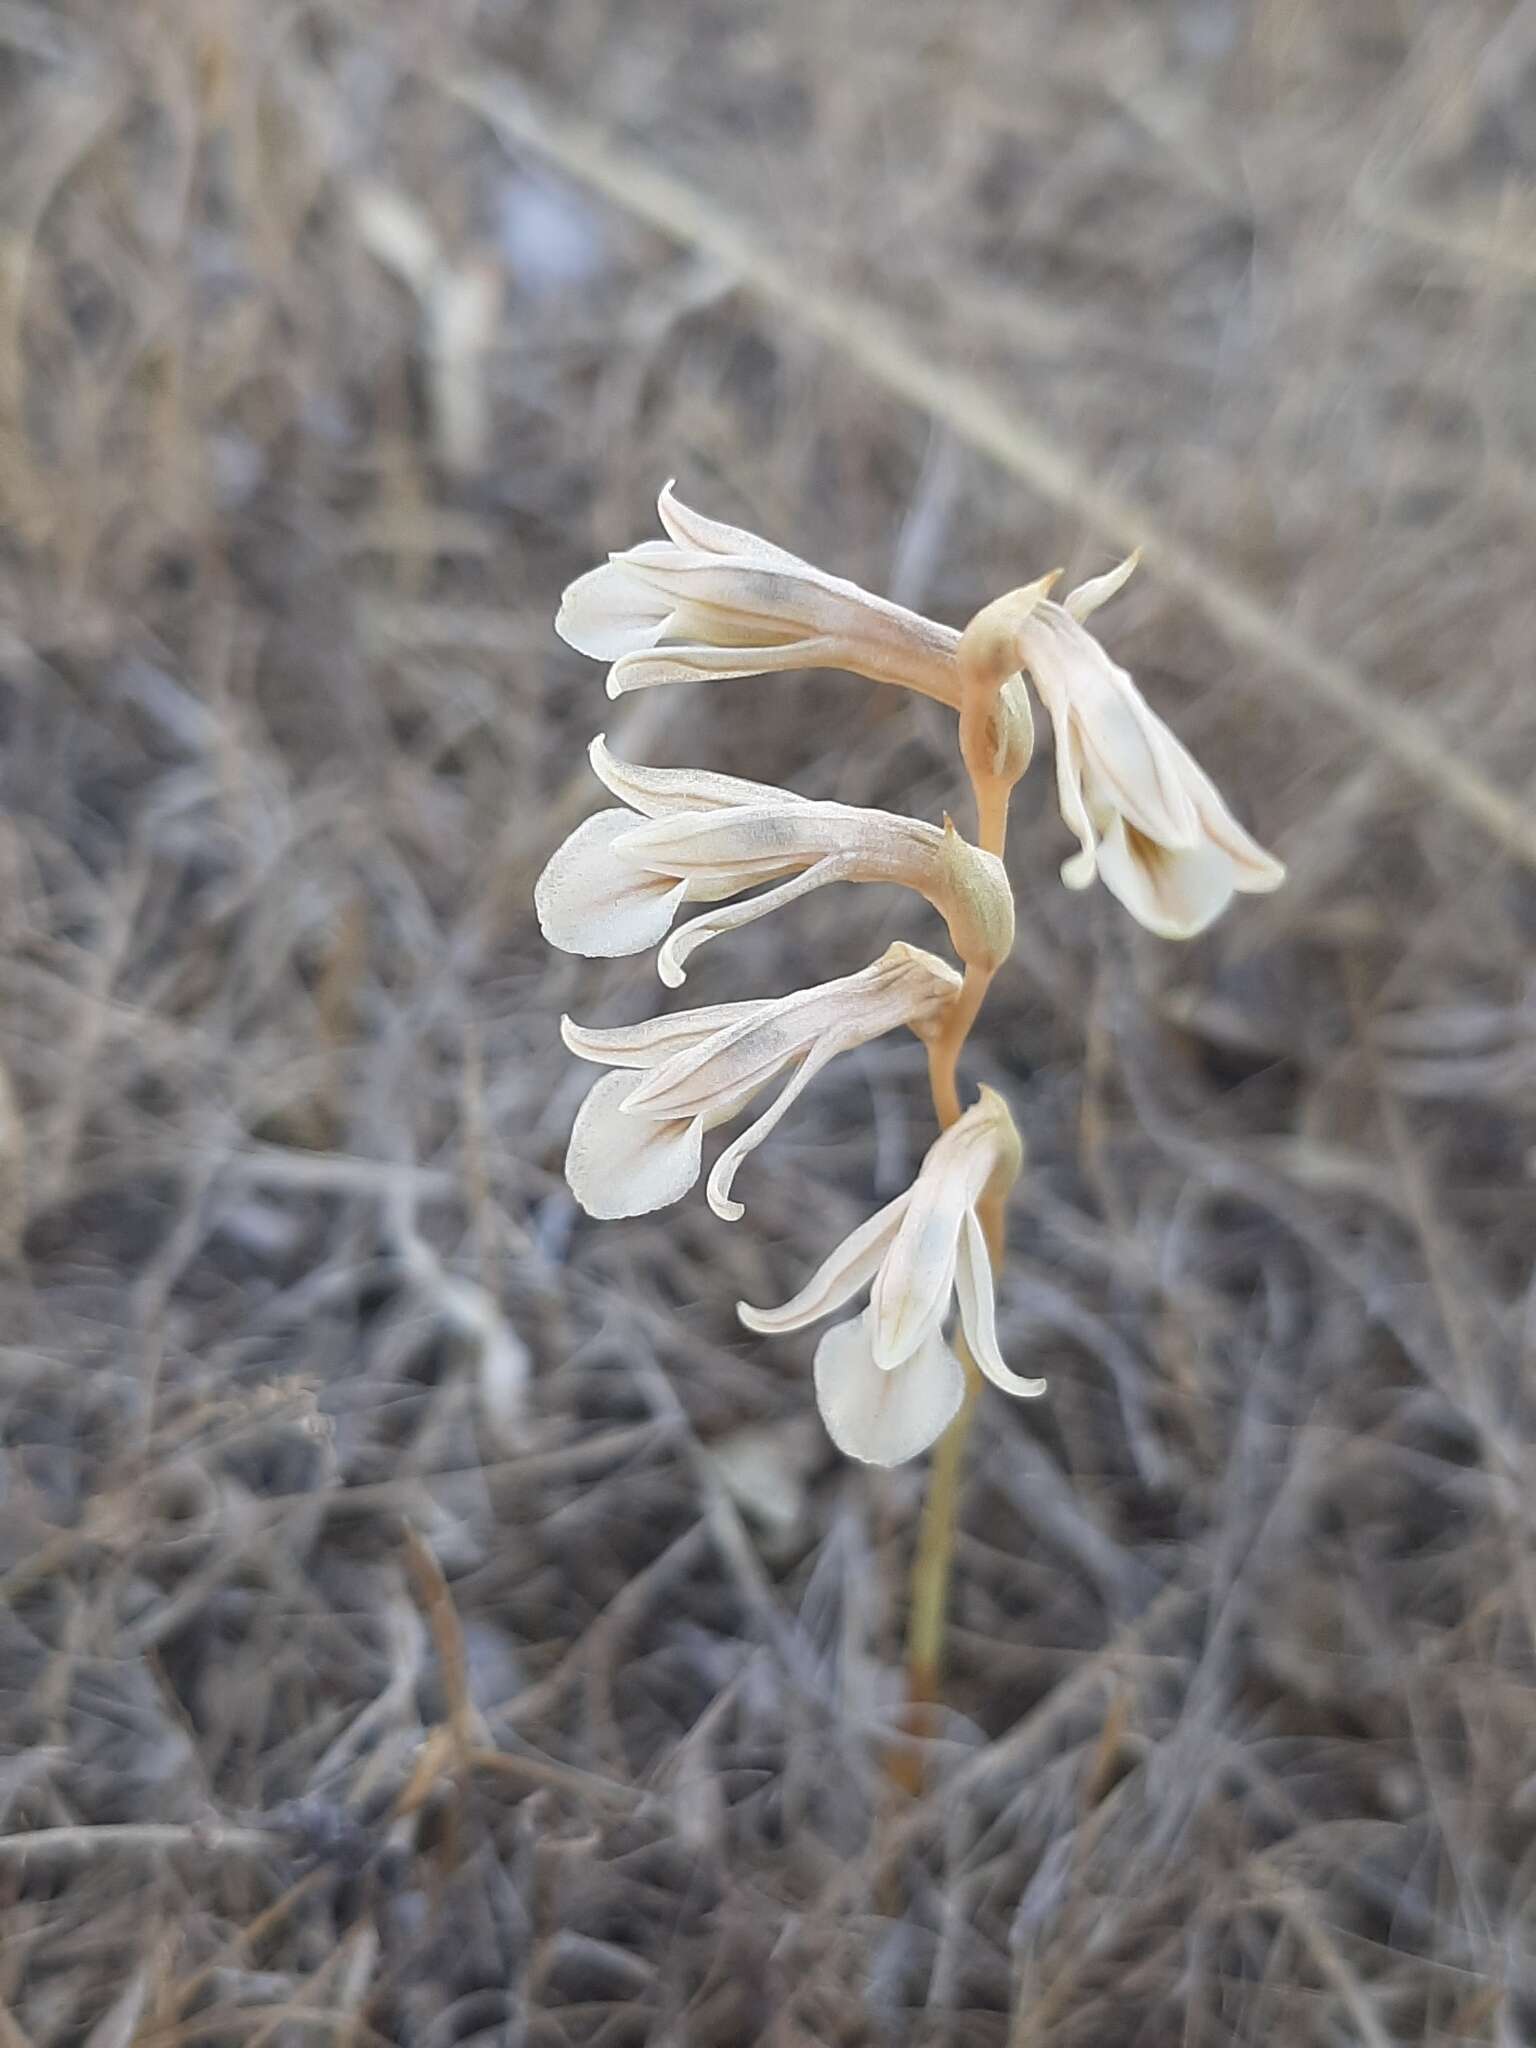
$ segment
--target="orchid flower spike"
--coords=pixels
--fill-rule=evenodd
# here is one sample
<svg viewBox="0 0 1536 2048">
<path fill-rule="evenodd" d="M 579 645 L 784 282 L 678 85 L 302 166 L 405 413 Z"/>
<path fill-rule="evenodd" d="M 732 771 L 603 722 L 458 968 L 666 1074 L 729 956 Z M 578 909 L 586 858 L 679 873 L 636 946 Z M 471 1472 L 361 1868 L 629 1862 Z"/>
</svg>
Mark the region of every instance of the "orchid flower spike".
<svg viewBox="0 0 1536 2048">
<path fill-rule="evenodd" d="M 699 1008 L 625 1027 L 592 1029 L 562 1018 L 564 1043 L 577 1056 L 619 1069 L 596 1081 L 577 1115 L 566 1160 L 566 1178 L 581 1208 L 598 1219 L 632 1216 L 662 1208 L 685 1195 L 699 1177 L 703 1133 L 738 1116 L 759 1093 L 787 1071 L 791 1077 L 769 1108 L 721 1154 L 707 1182 L 709 1205 L 723 1220 L 737 1220 L 744 1210 L 730 1195 L 735 1174 L 820 1070 L 838 1054 L 904 1025 L 926 1041 L 961 984 L 950 965 L 922 950 L 898 941 L 877 961 L 856 974 L 777 998 Z"/>
<path fill-rule="evenodd" d="M 1129 674 L 1113 662 L 1081 622 L 1126 583 L 1139 558 L 1134 555 L 1114 570 L 1076 588 L 1062 604 L 1039 601 L 1018 625 L 1017 653 L 1034 682 L 1055 731 L 1058 795 L 1063 818 L 1082 848 L 1062 867 L 1062 880 L 1076 890 L 1098 878 L 1144 927 L 1167 939 L 1191 938 L 1212 923 L 1237 892 L 1265 893 L 1280 887 L 1286 870 L 1236 822 L 1208 776 L 1145 701 Z"/>
<path fill-rule="evenodd" d="M 953 667 L 959 633 L 829 574 L 746 530 L 706 518 L 680 503 L 668 483 L 657 502 L 667 540 L 643 542 L 579 578 L 564 592 L 555 630 L 577 650 L 612 663 L 606 685 L 610 696 L 677 680 L 750 676 L 785 669 L 830 667 L 897 684 L 952 704 L 959 702 Z"/>
<path fill-rule="evenodd" d="M 930 1147 L 912 1187 L 845 1239 L 796 1297 L 774 1311 L 738 1304 L 740 1319 L 753 1331 L 773 1334 L 802 1328 L 838 1308 L 869 1284 L 870 1302 L 861 1317 L 835 1326 L 821 1338 L 813 1361 L 817 1401 L 830 1435 L 843 1453 L 865 1462 L 891 1466 L 915 1456 L 936 1440 L 960 1408 L 966 1375 L 942 1335 L 954 1296 L 967 1344 L 978 1367 L 995 1384 L 1016 1396 L 1038 1396 L 1046 1383 L 1011 1373 L 1000 1355 L 996 1334 L 993 1272 L 978 1208 L 984 1197 L 999 1198 L 1014 1184 L 1022 1161 L 1022 1145 L 1002 1097 L 984 1087 L 978 1100 Z"/>
<path fill-rule="evenodd" d="M 604 958 L 637 954 L 665 939 L 656 963 L 661 980 L 671 988 L 684 983 L 686 959 L 702 944 L 835 881 L 896 883 L 917 890 L 944 916 L 960 959 L 992 969 L 1007 957 L 1014 936 L 1013 900 L 1002 862 L 965 841 L 948 821 L 944 827 L 883 811 L 809 800 L 771 786 L 711 772 L 640 767 L 617 760 L 599 735 L 590 749 L 594 771 L 627 808 L 607 809 L 584 821 L 553 854 L 535 888 L 535 905 L 545 939 L 566 951 Z M 684 901 L 719 902 L 764 881 L 778 885 L 744 902 L 699 916 L 665 938 Z"/>
</svg>

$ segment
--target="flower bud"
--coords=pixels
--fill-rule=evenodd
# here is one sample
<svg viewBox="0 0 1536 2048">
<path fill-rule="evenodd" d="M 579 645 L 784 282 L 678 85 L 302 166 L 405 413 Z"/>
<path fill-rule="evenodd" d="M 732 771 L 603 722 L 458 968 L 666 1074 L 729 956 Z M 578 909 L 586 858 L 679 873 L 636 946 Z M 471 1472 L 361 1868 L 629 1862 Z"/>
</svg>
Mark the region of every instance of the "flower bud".
<svg viewBox="0 0 1536 2048">
<path fill-rule="evenodd" d="M 976 614 L 961 637 L 956 657 L 961 683 L 959 737 L 961 754 L 973 784 L 978 790 L 989 784 L 1011 790 L 1022 777 L 1033 755 L 1034 731 L 1027 689 L 1020 674 L 1019 635 L 1021 627 L 1047 595 L 1061 574 L 1059 570 L 997 599 Z"/>
<path fill-rule="evenodd" d="M 960 742 L 962 757 L 974 785 L 993 780 L 1011 790 L 1022 778 L 1031 761 L 1034 747 L 1034 725 L 1027 688 L 1021 675 L 1014 674 L 996 691 L 977 692 L 962 708 L 960 719 Z"/>
<path fill-rule="evenodd" d="M 979 1106 L 985 1106 L 991 1121 L 991 1139 L 993 1147 L 993 1166 L 982 1195 L 983 1202 L 1001 1204 L 1019 1179 L 1024 1161 L 1023 1141 L 1007 1103 L 997 1091 L 984 1086 L 980 1091 Z"/>
<path fill-rule="evenodd" d="M 1014 900 L 1003 861 L 964 839 L 947 816 L 938 860 L 943 878 L 943 907 L 955 949 L 965 963 L 991 973 L 1001 966 L 1012 950 L 1015 928 Z"/>
</svg>

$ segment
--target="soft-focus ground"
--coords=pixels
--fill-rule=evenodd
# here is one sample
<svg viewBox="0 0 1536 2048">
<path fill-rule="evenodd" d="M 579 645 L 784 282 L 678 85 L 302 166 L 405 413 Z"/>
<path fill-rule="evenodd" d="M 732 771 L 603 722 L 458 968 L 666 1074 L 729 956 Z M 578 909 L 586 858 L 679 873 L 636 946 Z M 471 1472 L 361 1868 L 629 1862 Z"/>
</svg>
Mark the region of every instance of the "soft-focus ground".
<svg viewBox="0 0 1536 2048">
<path fill-rule="evenodd" d="M 5 162 L 0 260 L 0 869 L 3 1494 L 0 1498 L 0 2042 L 34 2043 L 968 2044 L 1069 2048 L 1526 2042 L 1536 2027 L 1536 1570 L 1531 1569 L 1536 849 L 1536 7 L 1437 0 L 742 4 L 12 0 L 0 10 Z M 925 1800 L 904 1807 L 882 1782 L 919 1473 L 864 1474 L 834 1459 L 810 1410 L 807 1343 L 745 1339 L 732 1304 L 773 1299 L 910 1171 L 932 1129 L 914 1045 L 845 1059 L 742 1178 L 743 1224 L 684 1208 L 631 1226 L 589 1226 L 561 1192 L 561 1147 L 582 1087 L 555 1021 L 641 1015 L 658 997 L 648 961 L 588 966 L 544 952 L 528 904 L 537 866 L 592 799 L 586 739 L 937 815 L 959 801 L 949 718 L 829 675 L 668 692 L 616 706 L 548 626 L 563 581 L 651 530 L 655 488 L 674 473 L 686 498 L 948 619 L 1057 563 L 1092 573 L 1145 533 L 1149 566 L 1104 620 L 1108 639 L 1294 876 L 1191 948 L 1164 947 L 1054 879 L 1067 850 L 1044 762 L 1021 795 L 1019 961 L 988 1008 L 969 1074 L 1005 1087 L 1030 1137 L 1001 1322 L 1014 1363 L 1051 1376 L 1046 1402 L 987 1405 L 958 1558 L 951 1705 Z M 819 897 L 701 961 L 693 1000 L 792 987 L 934 930 L 918 904 L 866 890 Z"/>
</svg>

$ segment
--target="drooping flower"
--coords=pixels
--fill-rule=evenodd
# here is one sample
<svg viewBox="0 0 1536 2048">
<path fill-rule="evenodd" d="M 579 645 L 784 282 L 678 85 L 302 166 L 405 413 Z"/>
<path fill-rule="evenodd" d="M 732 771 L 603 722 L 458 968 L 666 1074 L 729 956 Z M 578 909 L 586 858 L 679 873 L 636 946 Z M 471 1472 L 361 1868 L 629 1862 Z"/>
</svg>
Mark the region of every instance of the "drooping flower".
<svg viewBox="0 0 1536 2048">
<path fill-rule="evenodd" d="M 761 1091 L 788 1071 L 791 1077 L 769 1108 L 721 1154 L 707 1181 L 709 1205 L 726 1221 L 744 1213 L 730 1193 L 735 1173 L 821 1069 L 838 1054 L 904 1025 L 926 1038 L 961 984 L 955 970 L 931 954 L 899 941 L 861 972 L 786 996 L 700 1008 L 622 1028 L 592 1029 L 562 1018 L 564 1043 L 578 1056 L 620 1069 L 597 1080 L 577 1115 L 566 1160 L 566 1178 L 580 1206 L 593 1217 L 610 1218 L 644 1214 L 680 1199 L 699 1177 L 703 1133 L 738 1116 Z"/>
<path fill-rule="evenodd" d="M 609 696 L 678 680 L 748 676 L 783 669 L 833 667 L 903 686 L 952 704 L 957 702 L 953 663 L 959 633 L 815 567 L 749 531 L 706 518 L 679 502 L 669 483 L 659 495 L 658 514 L 669 538 L 638 544 L 576 580 L 564 593 L 555 627 L 578 651 L 612 662 L 607 682 Z"/>
<path fill-rule="evenodd" d="M 707 518 L 678 501 L 669 482 L 660 494 L 657 510 L 668 539 L 640 543 L 577 579 L 564 593 L 555 628 L 576 650 L 611 663 L 606 686 L 611 697 L 669 682 L 747 677 L 781 670 L 833 668 L 904 687 L 959 709 L 958 631 L 832 575 L 747 530 Z M 1012 782 L 1022 775 L 1032 752 L 1033 728 L 1027 689 L 1017 674 L 1003 684 L 998 697 L 993 751 Z"/>
<path fill-rule="evenodd" d="M 608 751 L 600 734 L 590 749 L 594 771 L 627 808 L 603 810 L 577 827 L 550 859 L 535 889 L 535 905 L 545 939 L 566 951 L 604 958 L 636 954 L 665 939 L 657 969 L 666 986 L 681 986 L 688 957 L 703 943 L 835 881 L 884 882 L 913 887 L 944 916 L 961 959 L 994 968 L 1006 957 L 1013 939 L 1013 900 L 1002 862 L 966 842 L 954 829 L 872 809 L 809 800 L 771 786 L 706 771 L 646 768 L 624 763 Z M 684 901 L 719 902 L 765 881 L 778 885 L 746 901 L 700 915 L 665 938 Z"/>
<path fill-rule="evenodd" d="M 1208 927 L 1237 892 L 1265 893 L 1281 886 L 1286 870 L 1236 822 L 1211 780 L 1148 705 L 1128 673 L 1114 662 L 1081 623 L 1125 583 L 1137 563 L 1134 555 L 1118 568 L 1075 589 L 1062 604 L 1041 601 L 1018 626 L 1018 652 L 1053 723 L 1060 808 L 1082 849 L 1062 866 L 1062 881 L 1078 890 L 1098 877 L 1141 924 L 1163 938 L 1186 939 Z"/>
<path fill-rule="evenodd" d="M 771 1334 L 802 1328 L 837 1309 L 869 1285 L 870 1301 L 860 1318 L 837 1325 L 822 1337 L 814 1357 L 816 1397 L 829 1433 L 843 1453 L 865 1462 L 891 1466 L 916 1455 L 938 1438 L 965 1396 L 965 1371 L 943 1337 L 953 1298 L 971 1355 L 988 1380 L 1014 1395 L 1036 1396 L 1046 1382 L 1013 1374 L 1001 1358 L 996 1334 L 993 1272 L 979 1210 L 984 1197 L 1000 1198 L 1018 1177 L 1021 1145 L 1006 1106 L 994 1091 L 983 1087 L 979 1099 L 930 1147 L 912 1187 L 843 1240 L 799 1294 L 778 1309 L 766 1311 L 738 1304 L 740 1319 L 753 1331 Z"/>
</svg>

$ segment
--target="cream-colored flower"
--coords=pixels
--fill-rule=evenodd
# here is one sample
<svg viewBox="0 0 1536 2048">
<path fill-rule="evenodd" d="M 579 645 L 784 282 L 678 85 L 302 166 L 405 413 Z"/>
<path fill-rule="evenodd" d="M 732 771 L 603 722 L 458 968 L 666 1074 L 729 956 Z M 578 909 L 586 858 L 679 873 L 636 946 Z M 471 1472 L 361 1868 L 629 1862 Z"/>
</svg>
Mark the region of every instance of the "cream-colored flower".
<svg viewBox="0 0 1536 2048">
<path fill-rule="evenodd" d="M 830 1435 L 847 1456 L 884 1466 L 900 1463 L 929 1447 L 952 1419 L 964 1396 L 964 1372 L 942 1334 L 954 1298 L 970 1354 L 989 1379 L 1015 1396 L 1042 1394 L 1046 1382 L 1011 1373 L 998 1351 L 992 1269 L 978 1207 L 984 1196 L 1004 1194 L 1018 1175 L 1022 1148 L 1006 1106 L 995 1092 L 983 1087 L 979 1100 L 930 1147 L 912 1187 L 845 1239 L 796 1297 L 776 1310 L 764 1311 L 739 1303 L 740 1318 L 752 1330 L 771 1334 L 802 1328 L 843 1305 L 868 1285 L 871 1299 L 861 1318 L 835 1326 L 818 1344 L 814 1366 L 817 1401 Z"/>
<path fill-rule="evenodd" d="M 546 940 L 566 951 L 603 958 L 639 953 L 663 940 L 657 970 L 668 987 L 682 985 L 687 958 L 703 943 L 835 881 L 896 883 L 919 891 L 944 916 L 961 959 L 991 968 L 1006 958 L 1013 939 L 1013 900 L 1001 861 L 966 842 L 955 830 L 881 811 L 807 799 L 767 785 L 704 771 L 636 767 L 617 760 L 598 735 L 590 755 L 598 778 L 630 808 L 603 810 L 580 825 L 553 854 L 535 888 L 535 905 Z M 698 916 L 665 938 L 684 901 L 719 902 L 765 881 L 778 884 L 745 902 Z"/>
<path fill-rule="evenodd" d="M 1129 674 L 1113 662 L 1081 622 L 1124 584 L 1137 563 L 1134 555 L 1118 568 L 1077 588 L 1062 604 L 1041 601 L 1018 627 L 1018 652 L 1054 725 L 1059 802 L 1063 817 L 1082 847 L 1062 868 L 1062 879 L 1072 888 L 1088 887 L 1096 875 L 1141 924 L 1164 938 L 1188 938 L 1208 927 L 1237 892 L 1264 893 L 1281 886 L 1286 870 L 1237 823 L 1207 775 L 1147 704 Z"/>
<path fill-rule="evenodd" d="M 657 502 L 668 540 L 642 543 L 580 577 L 564 591 L 556 631 L 577 650 L 611 663 L 606 685 L 610 697 L 668 682 L 743 677 L 804 668 L 834 668 L 911 689 L 959 710 L 962 694 L 956 656 L 962 636 L 955 630 L 834 576 L 748 531 L 706 518 L 680 503 L 668 483 Z M 1033 748 L 1033 727 L 1028 692 L 1021 675 L 1003 682 L 991 724 L 990 766 L 1013 783 L 1024 773 Z"/>
<path fill-rule="evenodd" d="M 736 1172 L 822 1068 L 836 1055 L 904 1025 L 926 1038 L 961 984 L 954 970 L 933 955 L 899 941 L 861 972 L 783 997 L 700 1008 L 626 1027 L 591 1029 L 562 1018 L 564 1042 L 578 1056 L 623 1070 L 604 1076 L 593 1086 L 575 1120 L 566 1161 L 566 1179 L 583 1210 L 598 1218 L 633 1216 L 664 1207 L 686 1195 L 700 1173 L 703 1133 L 739 1115 L 762 1090 L 786 1072 L 792 1076 L 770 1107 L 724 1151 L 708 1177 L 709 1205 L 727 1221 L 744 1213 L 730 1193 Z"/>
<path fill-rule="evenodd" d="M 669 539 L 642 543 L 582 576 L 566 589 L 555 625 L 562 638 L 583 653 L 612 662 L 607 682 L 609 696 L 677 680 L 750 676 L 783 669 L 832 667 L 910 688 L 953 705 L 959 702 L 953 664 L 959 633 L 825 572 L 745 530 L 706 518 L 678 502 L 669 483 L 658 499 L 658 512 Z"/>
</svg>

